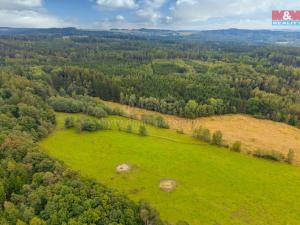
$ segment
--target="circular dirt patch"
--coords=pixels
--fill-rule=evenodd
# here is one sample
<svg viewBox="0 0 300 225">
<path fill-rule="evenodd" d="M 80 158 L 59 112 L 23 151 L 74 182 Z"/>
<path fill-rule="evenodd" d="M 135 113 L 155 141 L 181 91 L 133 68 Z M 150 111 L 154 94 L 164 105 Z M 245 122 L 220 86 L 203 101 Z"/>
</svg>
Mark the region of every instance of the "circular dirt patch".
<svg viewBox="0 0 300 225">
<path fill-rule="evenodd" d="M 131 168 L 129 164 L 123 163 L 125 164 L 121 164 L 116 167 L 116 172 L 120 173 L 125 172 L 127 172 L 131 170 Z"/>
<path fill-rule="evenodd" d="M 159 186 L 162 191 L 169 192 L 173 191 L 176 187 L 176 181 L 171 179 L 162 179 L 160 182 Z"/>
</svg>

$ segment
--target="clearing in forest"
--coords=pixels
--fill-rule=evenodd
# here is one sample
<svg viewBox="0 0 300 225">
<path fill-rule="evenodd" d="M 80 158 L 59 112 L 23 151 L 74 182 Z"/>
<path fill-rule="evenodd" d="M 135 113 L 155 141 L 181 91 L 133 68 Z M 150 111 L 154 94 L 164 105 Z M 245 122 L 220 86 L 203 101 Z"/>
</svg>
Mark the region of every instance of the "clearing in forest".
<svg viewBox="0 0 300 225">
<path fill-rule="evenodd" d="M 127 133 L 116 128 L 110 130 L 78 133 L 73 129 L 65 129 L 63 125 L 64 118 L 68 116 L 80 117 L 84 115 L 59 113 L 57 117 L 57 129 L 39 144 L 50 155 L 64 161 L 68 166 L 84 175 L 94 179 L 125 194 L 134 201 L 144 199 L 157 209 L 163 218 L 174 224 L 180 220 L 186 221 L 191 225 L 197 225 L 201 224 L 210 225 L 220 224 L 225 225 L 252 224 L 300 224 L 300 216 L 299 212 L 300 204 L 300 169 L 296 166 L 259 159 L 243 154 L 232 152 L 227 149 L 207 144 L 194 139 L 190 135 L 180 134 L 170 129 L 161 129 L 146 125 L 148 136 L 141 136 L 136 133 L 141 123 L 135 120 L 131 120 L 123 117 L 111 116 L 106 119 L 115 125 L 116 121 L 132 124 L 134 133 Z M 116 171 L 117 165 L 130 165 L 130 171 L 120 173 Z"/>
</svg>

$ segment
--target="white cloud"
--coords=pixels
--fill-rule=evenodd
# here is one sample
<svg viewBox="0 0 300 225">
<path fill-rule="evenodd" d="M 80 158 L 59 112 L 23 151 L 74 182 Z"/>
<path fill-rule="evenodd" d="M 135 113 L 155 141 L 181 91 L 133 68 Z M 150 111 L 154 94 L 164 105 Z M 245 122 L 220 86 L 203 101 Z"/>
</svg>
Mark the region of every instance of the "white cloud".
<svg viewBox="0 0 300 225">
<path fill-rule="evenodd" d="M 94 0 L 98 9 L 103 10 L 133 10 L 131 11 L 126 11 L 131 13 L 133 12 L 136 17 L 134 21 L 136 21 L 133 23 L 140 24 L 144 24 L 142 25 L 149 23 L 154 24 L 158 23 L 161 18 L 162 18 L 161 7 L 168 1 L 166 0 Z M 109 19 L 108 18 L 109 22 L 109 25 L 114 22 L 113 20 Z M 108 23 L 106 20 L 105 24 L 107 24 Z"/>
<path fill-rule="evenodd" d="M 162 18 L 162 23 L 165 24 L 171 24 L 173 22 L 173 18 L 169 16 L 166 16 Z"/>
<path fill-rule="evenodd" d="M 51 16 L 43 14 L 42 13 L 30 10 L 0 10 L 0 26 L 13 27 L 17 27 L 36 28 L 40 28 L 59 27 L 63 27 L 67 25 L 68 24 L 61 20 Z"/>
<path fill-rule="evenodd" d="M 33 8 L 42 7 L 42 5 L 43 1 L 41 0 L 0 0 L 0 8 L 3 9 L 18 9 Z"/>
<path fill-rule="evenodd" d="M 141 5 L 146 5 L 144 6 L 158 9 L 159 8 L 166 3 L 166 0 L 144 0 Z"/>
<path fill-rule="evenodd" d="M 117 8 L 125 8 L 132 9 L 137 7 L 135 0 L 97 0 L 96 2 L 99 7 L 110 8 L 110 9 Z"/>
<path fill-rule="evenodd" d="M 62 27 L 71 25 L 60 19 L 53 16 L 49 15 L 43 7 L 43 0 L 0 0 L 0 26 L 15 27 L 41 28 L 58 27 Z"/>
<path fill-rule="evenodd" d="M 300 9 L 300 1 L 292 0 L 171 0 L 132 0 L 136 7 L 126 7 L 134 11 L 135 18 L 121 23 L 118 19 L 103 22 L 109 27 L 138 28 L 145 27 L 149 28 L 176 29 L 215 29 L 238 28 L 261 29 L 275 29 L 271 24 L 271 10 L 276 9 Z M 124 5 L 123 1 L 103 0 L 97 0 L 100 1 L 117 5 Z M 169 5 L 170 9 L 166 11 L 164 5 Z"/>
<path fill-rule="evenodd" d="M 239 28 L 259 29 L 266 28 L 272 28 L 271 23 L 271 11 L 274 9 L 300 9 L 300 1 L 288 0 L 211 0 L 177 0 L 170 9 L 171 15 L 173 18 L 173 28 L 182 29 L 209 29 L 232 28 L 232 27 Z"/>
<path fill-rule="evenodd" d="M 82 21 L 67 21 L 59 18 L 48 13 L 43 4 L 45 0 L 0 0 L 0 26 L 23 27 L 58 27 L 75 26 L 83 28 L 94 28 L 95 26 L 99 29 L 106 28 L 139 28 L 143 27 L 152 28 L 181 29 L 217 29 L 234 27 L 239 28 L 259 29 L 266 28 L 275 28 L 271 26 L 271 9 L 300 9 L 300 1 L 294 0 L 195 0 L 98 0 L 89 0 L 93 5 L 102 10 L 115 10 L 110 17 L 99 22 L 94 23 Z M 166 5 L 170 6 L 170 10 L 166 10 Z"/>
<path fill-rule="evenodd" d="M 153 8 L 149 8 L 147 9 L 140 9 L 136 11 L 136 15 L 142 20 L 144 21 L 148 21 L 152 23 L 156 23 L 161 17 L 160 11 L 152 9 Z"/>
<path fill-rule="evenodd" d="M 192 21 L 203 20 L 214 17 L 223 17 L 225 16 L 247 14 L 251 13 L 254 11 L 258 11 L 265 8 L 270 6 L 272 4 L 272 0 L 267 0 L 258 2 L 257 0 L 242 0 L 244 1 L 226 0 L 221 1 L 215 0 L 177 0 L 175 5 L 171 10 L 174 17 L 178 19 L 188 20 Z"/>
<path fill-rule="evenodd" d="M 162 19 L 162 14 L 160 9 L 166 2 L 166 0 L 144 0 L 139 3 L 139 7 L 136 11 L 135 13 L 137 17 L 138 17 L 140 21 L 147 22 L 152 24 L 156 24 L 160 22 Z"/>
<path fill-rule="evenodd" d="M 117 20 L 115 21 L 124 21 L 125 20 L 124 16 L 120 15 L 117 15 L 115 19 Z"/>
<path fill-rule="evenodd" d="M 286 0 L 221 0 L 223 1 L 215 0 L 177 0 L 175 4 L 171 9 L 173 16 L 178 19 L 189 20 L 194 21 L 201 20 L 205 20 L 211 18 L 217 17 L 236 16 L 254 16 L 258 13 L 263 12 L 265 13 L 265 17 L 270 17 L 272 9 L 277 9 L 275 8 L 281 7 L 281 9 L 299 9 L 300 5 L 300 1 Z"/>
</svg>

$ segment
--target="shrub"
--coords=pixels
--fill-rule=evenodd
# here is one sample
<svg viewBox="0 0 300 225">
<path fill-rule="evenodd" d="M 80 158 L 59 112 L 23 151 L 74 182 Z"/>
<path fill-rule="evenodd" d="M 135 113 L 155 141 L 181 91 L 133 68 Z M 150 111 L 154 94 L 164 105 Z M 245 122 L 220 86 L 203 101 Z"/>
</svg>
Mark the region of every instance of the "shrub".
<svg viewBox="0 0 300 225">
<path fill-rule="evenodd" d="M 241 150 L 241 142 L 239 141 L 235 141 L 232 145 L 230 149 L 233 151 L 238 152 L 242 151 Z"/>
<path fill-rule="evenodd" d="M 30 221 L 30 225 L 46 225 L 46 222 L 37 217 L 33 217 Z"/>
<path fill-rule="evenodd" d="M 66 117 L 68 118 L 65 118 L 64 124 L 65 128 L 70 128 L 74 127 L 74 118 L 70 117 Z"/>
<path fill-rule="evenodd" d="M 59 96 L 55 97 L 51 97 L 49 100 L 49 104 L 53 107 L 54 110 L 59 112 L 78 113 L 82 112 L 82 113 L 100 118 L 105 117 L 109 114 L 114 115 L 121 115 L 123 112 L 119 109 L 113 109 L 108 106 L 104 104 L 99 100 L 91 97 L 79 95 L 76 95 L 71 98 L 72 97 L 63 97 Z"/>
<path fill-rule="evenodd" d="M 38 138 L 42 139 L 40 138 L 44 138 L 47 137 L 49 133 L 47 129 L 43 126 L 38 126 L 36 130 L 38 137 Z"/>
<path fill-rule="evenodd" d="M 202 133 L 202 137 L 204 141 L 209 142 L 211 141 L 211 134 L 209 129 L 205 128 L 206 129 L 203 129 Z"/>
<path fill-rule="evenodd" d="M 155 121 L 156 119 L 156 126 L 160 128 L 163 128 L 168 129 L 169 127 L 169 126 L 165 120 L 164 121 L 163 117 L 159 116 L 156 116 Z"/>
<path fill-rule="evenodd" d="M 139 130 L 139 135 L 144 136 L 148 135 L 147 134 L 147 130 L 145 126 L 146 125 L 140 125 Z"/>
<path fill-rule="evenodd" d="M 132 133 L 133 129 L 131 124 L 128 124 L 126 128 L 126 132 L 128 133 Z"/>
<path fill-rule="evenodd" d="M 124 116 L 125 114 L 125 113 L 122 109 L 118 108 L 109 109 L 109 107 L 106 111 L 110 113 L 108 114 L 115 115 Z"/>
<path fill-rule="evenodd" d="M 102 119 L 98 121 L 97 122 L 97 130 L 111 130 L 112 128 L 111 124 L 108 120 Z"/>
<path fill-rule="evenodd" d="M 156 115 L 142 115 L 142 121 L 145 123 L 161 128 L 167 128 L 165 129 L 169 128 L 169 125 L 164 121 L 163 117 Z"/>
<path fill-rule="evenodd" d="M 97 122 L 96 120 L 92 120 L 86 119 L 88 120 L 84 120 L 82 123 L 82 131 L 96 131 L 97 129 Z"/>
<path fill-rule="evenodd" d="M 60 97 L 52 97 L 49 99 L 49 103 L 53 108 L 54 110 L 60 112 L 77 113 L 82 112 L 83 104 L 81 101 L 73 99 L 74 98 Z"/>
<path fill-rule="evenodd" d="M 82 128 L 82 121 L 81 120 L 77 120 L 74 125 L 76 132 L 79 133 L 83 131 Z"/>
<path fill-rule="evenodd" d="M 275 161 L 279 161 L 281 162 L 285 160 L 285 158 L 283 154 L 279 152 L 272 150 L 272 151 L 256 150 L 253 154 L 253 156 L 260 158 L 262 158 Z"/>
<path fill-rule="evenodd" d="M 99 118 L 106 117 L 107 115 L 107 113 L 102 107 L 98 106 L 88 106 L 84 111 L 85 114 L 93 116 Z"/>
<path fill-rule="evenodd" d="M 200 128 L 194 130 L 194 132 L 193 136 L 198 139 L 209 143 L 210 141 L 211 143 L 211 135 L 209 129 L 200 127 Z"/>
<path fill-rule="evenodd" d="M 217 131 L 213 133 L 212 140 L 212 144 L 218 145 L 222 145 L 223 141 L 223 136 L 221 131 Z"/>
<path fill-rule="evenodd" d="M 95 119 L 79 119 L 81 120 L 77 120 L 74 126 L 75 126 L 77 132 L 86 131 L 91 131 L 89 132 L 100 130 L 109 130 L 111 129 L 111 125 L 110 122 L 104 119 L 97 120 Z"/>
<path fill-rule="evenodd" d="M 286 162 L 290 164 L 292 164 L 294 162 L 295 154 L 294 150 L 290 149 L 289 150 L 287 154 L 286 161 Z"/>
<path fill-rule="evenodd" d="M 139 206 L 139 211 L 140 217 L 142 220 L 144 225 L 145 224 L 161 225 L 166 224 L 161 221 L 159 217 L 159 213 L 154 209 L 150 207 L 148 203 L 144 201 L 140 201 Z"/>
</svg>

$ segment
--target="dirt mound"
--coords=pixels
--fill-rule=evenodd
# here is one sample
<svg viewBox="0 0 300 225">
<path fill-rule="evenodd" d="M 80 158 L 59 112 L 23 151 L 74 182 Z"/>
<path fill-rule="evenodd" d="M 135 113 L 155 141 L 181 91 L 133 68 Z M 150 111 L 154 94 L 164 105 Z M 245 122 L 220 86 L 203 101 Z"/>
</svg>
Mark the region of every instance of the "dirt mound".
<svg viewBox="0 0 300 225">
<path fill-rule="evenodd" d="M 119 165 L 116 167 L 116 172 L 120 173 L 125 172 L 127 172 L 131 170 L 131 166 L 128 164 L 124 163 Z"/>
<path fill-rule="evenodd" d="M 176 187 L 177 184 L 175 180 L 169 179 L 162 179 L 160 182 L 159 186 L 162 191 L 169 192 L 173 191 Z"/>
</svg>

